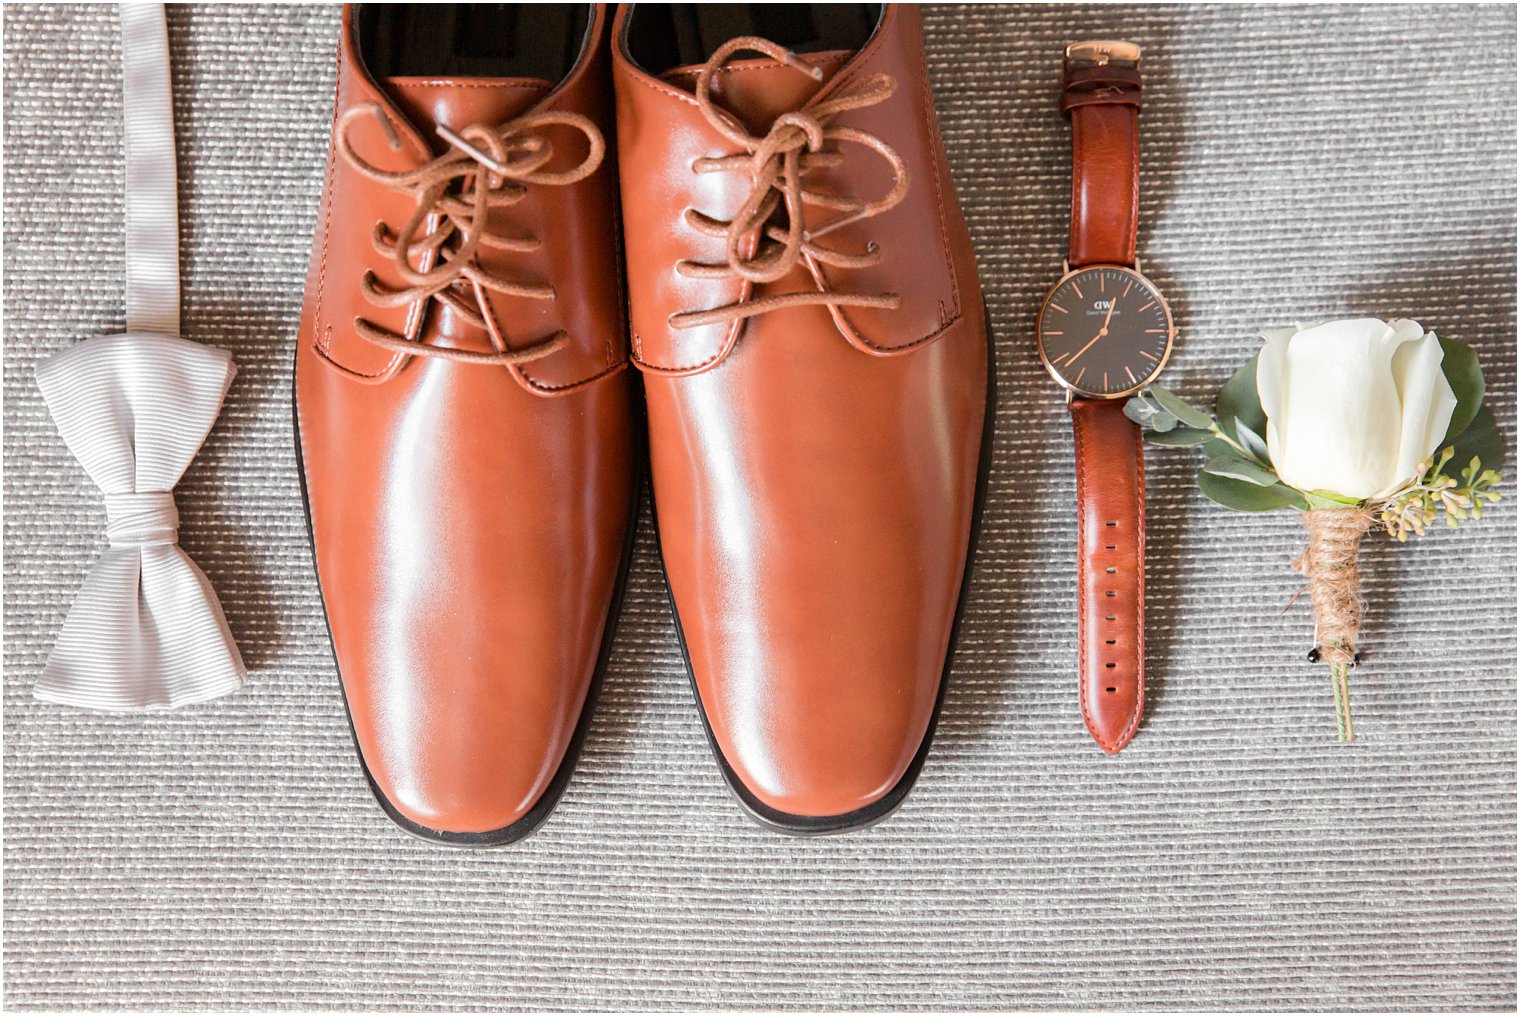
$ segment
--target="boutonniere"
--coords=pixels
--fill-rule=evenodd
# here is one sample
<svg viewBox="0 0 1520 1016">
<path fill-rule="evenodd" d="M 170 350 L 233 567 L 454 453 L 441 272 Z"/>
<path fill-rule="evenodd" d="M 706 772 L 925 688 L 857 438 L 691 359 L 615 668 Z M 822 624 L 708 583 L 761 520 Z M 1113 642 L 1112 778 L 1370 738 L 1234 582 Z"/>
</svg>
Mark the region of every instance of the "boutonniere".
<svg viewBox="0 0 1520 1016">
<path fill-rule="evenodd" d="M 1361 607 L 1356 560 L 1364 535 L 1375 526 L 1401 543 L 1444 518 L 1450 528 L 1481 517 L 1485 507 L 1497 501 L 1504 447 L 1491 410 L 1484 403 L 1484 380 L 1476 356 L 1465 344 L 1426 332 L 1416 321 L 1360 319 L 1264 332 L 1262 349 L 1221 388 L 1213 416 L 1155 385 L 1129 400 L 1124 412 L 1145 430 L 1147 441 L 1163 445 L 1200 446 L 1207 459 L 1196 479 L 1205 497 L 1240 512 L 1294 509 L 1307 532 L 1307 544 L 1292 565 L 1305 575 L 1317 622 L 1311 660 L 1329 665 L 1339 741 L 1354 740 L 1349 694 L 1349 672 L 1358 661 L 1357 638 Z"/>
</svg>

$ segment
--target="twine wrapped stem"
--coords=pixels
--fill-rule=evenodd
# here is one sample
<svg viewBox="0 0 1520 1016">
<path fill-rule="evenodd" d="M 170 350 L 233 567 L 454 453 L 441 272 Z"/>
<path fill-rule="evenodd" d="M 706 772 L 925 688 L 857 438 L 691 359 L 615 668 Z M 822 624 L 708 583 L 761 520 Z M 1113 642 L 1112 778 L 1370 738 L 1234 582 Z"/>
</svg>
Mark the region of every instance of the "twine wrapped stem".
<svg viewBox="0 0 1520 1016">
<path fill-rule="evenodd" d="M 1305 550 L 1292 565 L 1306 576 L 1317 622 L 1317 646 L 1321 660 L 1329 663 L 1335 699 L 1338 741 L 1355 740 L 1349 698 L 1349 672 L 1356 660 L 1356 642 L 1362 606 L 1359 590 L 1357 561 L 1362 538 L 1374 522 L 1374 513 L 1363 508 L 1312 509 L 1299 514 L 1309 536 Z"/>
</svg>

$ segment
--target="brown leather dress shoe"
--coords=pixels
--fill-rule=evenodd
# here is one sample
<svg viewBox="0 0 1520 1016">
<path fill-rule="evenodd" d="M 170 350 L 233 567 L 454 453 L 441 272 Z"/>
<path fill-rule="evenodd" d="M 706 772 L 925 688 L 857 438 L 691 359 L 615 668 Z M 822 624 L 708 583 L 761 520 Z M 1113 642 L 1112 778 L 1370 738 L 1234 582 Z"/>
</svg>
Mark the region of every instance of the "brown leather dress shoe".
<svg viewBox="0 0 1520 1016">
<path fill-rule="evenodd" d="M 645 378 L 653 481 L 664 563 L 700 709 L 729 786 L 760 821 L 793 832 L 833 832 L 879 819 L 903 800 L 924 761 L 943 690 L 973 537 L 989 393 L 988 348 L 975 262 L 936 127 L 916 8 L 905 5 L 639 5 L 621 7 L 612 30 L 633 355 Z"/>
<path fill-rule="evenodd" d="M 295 390 L 297 446 L 321 591 L 359 756 L 381 806 L 403 828 L 431 840 L 478 846 L 510 842 L 533 830 L 550 812 L 573 771 L 607 655 L 627 554 L 634 481 L 633 417 L 616 243 L 616 173 L 609 152 L 611 109 L 605 8 L 589 5 L 376 5 L 343 13 L 333 138 L 297 344 Z"/>
</svg>

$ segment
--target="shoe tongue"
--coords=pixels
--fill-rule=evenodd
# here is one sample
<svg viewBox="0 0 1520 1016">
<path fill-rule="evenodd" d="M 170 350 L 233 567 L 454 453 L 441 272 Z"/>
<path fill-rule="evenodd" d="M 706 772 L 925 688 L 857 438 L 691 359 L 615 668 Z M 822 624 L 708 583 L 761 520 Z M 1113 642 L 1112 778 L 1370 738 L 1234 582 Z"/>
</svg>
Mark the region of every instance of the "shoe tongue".
<svg viewBox="0 0 1520 1016">
<path fill-rule="evenodd" d="M 730 61 L 713 76 L 712 92 L 715 104 L 735 115 L 754 133 L 764 134 L 779 115 L 802 108 L 855 55 L 851 50 L 803 54 L 800 59 L 822 71 L 822 80 L 816 80 L 795 68 L 774 60 L 761 58 Z M 673 69 L 660 76 L 665 80 L 689 92 L 694 92 L 701 65 Z"/>
<path fill-rule="evenodd" d="M 457 132 L 476 124 L 497 126 L 526 112 L 543 99 L 554 87 L 549 81 L 530 78 L 465 78 L 403 77 L 381 78 L 380 85 L 430 145 L 437 149 L 442 144 L 435 130 L 441 124 Z"/>
</svg>

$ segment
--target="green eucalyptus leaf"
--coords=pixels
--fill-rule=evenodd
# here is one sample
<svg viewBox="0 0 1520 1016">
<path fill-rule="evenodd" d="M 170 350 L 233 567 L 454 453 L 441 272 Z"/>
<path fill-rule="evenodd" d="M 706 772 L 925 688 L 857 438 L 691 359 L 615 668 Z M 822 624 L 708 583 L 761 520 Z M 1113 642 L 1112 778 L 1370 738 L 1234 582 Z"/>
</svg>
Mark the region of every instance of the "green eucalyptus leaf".
<svg viewBox="0 0 1520 1016">
<path fill-rule="evenodd" d="M 1204 442 L 1202 450 L 1207 458 L 1222 457 L 1239 454 L 1237 450 L 1227 442 L 1216 436 L 1212 436 Z"/>
<path fill-rule="evenodd" d="M 1281 482 L 1275 472 L 1241 456 L 1232 449 L 1228 454 L 1210 455 L 1203 469 L 1206 473 L 1237 479 L 1260 486 L 1271 486 Z"/>
<path fill-rule="evenodd" d="M 1440 337 L 1439 342 L 1443 352 L 1442 371 L 1457 400 L 1442 447 L 1465 431 L 1473 421 L 1483 401 L 1485 390 L 1483 375 L 1475 353 L 1464 342 Z"/>
<path fill-rule="evenodd" d="M 1134 396 L 1127 400 L 1123 408 L 1124 415 L 1133 422 L 1142 427 L 1147 427 L 1155 414 L 1155 409 L 1142 396 Z"/>
<path fill-rule="evenodd" d="M 1165 388 L 1158 386 L 1153 386 L 1148 389 L 1149 396 L 1164 410 L 1175 416 L 1180 422 L 1189 427 L 1201 429 L 1207 429 L 1213 426 L 1214 419 L 1206 413 L 1183 400 Z"/>
<path fill-rule="evenodd" d="M 1266 432 L 1266 415 L 1261 406 L 1257 383 L 1258 353 L 1239 369 L 1221 388 L 1216 405 L 1220 427 L 1228 433 L 1236 433 L 1241 424 L 1265 442 Z"/>
<path fill-rule="evenodd" d="M 1128 400 L 1122 409 L 1127 418 L 1142 428 L 1162 432 L 1171 431 L 1178 423 L 1174 415 L 1160 408 L 1146 398 L 1143 393 Z"/>
<path fill-rule="evenodd" d="M 1207 430 L 1178 426 L 1168 432 L 1150 432 L 1145 435 L 1145 440 L 1153 444 L 1171 446 L 1188 446 L 1201 444 L 1210 439 L 1211 432 Z"/>
<path fill-rule="evenodd" d="M 1261 486 L 1236 479 L 1207 472 L 1199 472 L 1197 482 L 1202 493 L 1212 501 L 1234 510 L 1256 512 L 1274 510 L 1287 507 L 1306 508 L 1303 497 L 1296 491 L 1280 483 L 1269 486 Z"/>
<path fill-rule="evenodd" d="M 1468 427 L 1451 444 L 1455 449 L 1454 466 L 1447 467 L 1456 473 L 1475 456 L 1479 458 L 1482 468 L 1501 471 L 1505 457 L 1505 446 L 1503 436 L 1499 430 L 1491 408 L 1485 404 L 1480 407 Z"/>
<path fill-rule="evenodd" d="M 1235 417 L 1233 423 L 1237 439 L 1252 456 L 1263 464 L 1270 464 L 1270 454 L 1266 441 L 1254 431 L 1241 418 Z"/>
</svg>

